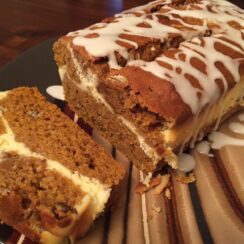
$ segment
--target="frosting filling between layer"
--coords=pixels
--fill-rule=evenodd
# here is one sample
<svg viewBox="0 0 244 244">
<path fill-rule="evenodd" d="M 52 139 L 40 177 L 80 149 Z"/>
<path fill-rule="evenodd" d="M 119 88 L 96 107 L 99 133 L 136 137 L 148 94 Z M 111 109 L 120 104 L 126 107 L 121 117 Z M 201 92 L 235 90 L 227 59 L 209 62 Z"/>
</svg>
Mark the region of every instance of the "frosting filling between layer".
<svg viewBox="0 0 244 244">
<path fill-rule="evenodd" d="M 64 166 L 64 165 L 57 161 L 48 159 L 40 154 L 33 152 L 21 142 L 17 142 L 13 133 L 6 119 L 2 116 L 0 118 L 5 128 L 6 133 L 0 135 L 0 158 L 2 153 L 15 152 L 22 156 L 30 157 L 34 157 L 40 159 L 46 160 L 47 168 L 51 170 L 57 171 L 58 173 L 72 181 L 74 184 L 79 186 L 84 193 L 88 194 L 82 199 L 81 203 L 75 206 L 76 210 L 80 215 L 84 210 L 83 206 L 86 201 L 88 196 L 90 202 L 92 211 L 93 219 L 100 213 L 104 210 L 105 205 L 109 198 L 111 190 L 109 187 L 104 184 L 100 183 L 97 179 L 92 179 L 77 172 L 73 172 Z"/>
</svg>

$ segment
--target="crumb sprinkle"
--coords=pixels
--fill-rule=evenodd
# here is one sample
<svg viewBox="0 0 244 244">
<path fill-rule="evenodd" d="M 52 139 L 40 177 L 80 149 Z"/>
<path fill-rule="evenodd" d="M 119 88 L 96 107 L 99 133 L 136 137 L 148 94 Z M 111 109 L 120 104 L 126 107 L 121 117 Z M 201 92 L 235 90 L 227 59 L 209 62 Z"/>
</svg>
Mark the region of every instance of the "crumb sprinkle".
<svg viewBox="0 0 244 244">
<path fill-rule="evenodd" d="M 153 192 L 155 192 L 153 193 L 157 195 L 161 194 L 168 185 L 170 177 L 170 175 L 168 174 L 161 176 L 161 180 L 160 184 L 155 187 Z"/>
<path fill-rule="evenodd" d="M 151 178 L 151 181 L 149 182 L 149 186 L 148 186 L 142 182 L 139 182 L 136 187 L 136 192 L 142 194 L 148 192 L 148 191 L 153 189 L 153 193 L 156 195 L 158 195 L 162 193 L 169 184 L 170 174 L 167 174 L 163 175 L 158 175 L 155 177 Z"/>
<path fill-rule="evenodd" d="M 194 173 L 190 173 L 189 176 L 184 176 L 182 177 L 178 176 L 176 177 L 176 181 L 181 182 L 179 183 L 187 184 L 195 182 L 196 180 Z"/>
</svg>

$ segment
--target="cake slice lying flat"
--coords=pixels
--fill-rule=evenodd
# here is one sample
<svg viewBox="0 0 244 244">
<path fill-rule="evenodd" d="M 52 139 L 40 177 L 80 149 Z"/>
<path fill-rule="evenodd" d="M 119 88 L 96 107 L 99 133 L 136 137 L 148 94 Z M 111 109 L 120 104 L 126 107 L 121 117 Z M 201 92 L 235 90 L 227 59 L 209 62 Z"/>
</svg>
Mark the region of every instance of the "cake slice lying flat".
<svg viewBox="0 0 244 244">
<path fill-rule="evenodd" d="M 5 92 L 0 92 L 0 219 L 7 224 L 12 226 L 33 240 L 43 243 L 67 243 L 69 239 L 73 241 L 83 235 L 89 228 L 97 216 L 103 212 L 111 194 L 111 190 L 117 185 L 123 176 L 124 170 L 99 146 L 83 131 L 54 105 L 47 102 L 36 88 L 20 88 Z"/>
<path fill-rule="evenodd" d="M 159 0 L 121 13 L 100 22 L 83 30 L 73 32 L 59 39 L 54 46 L 55 57 L 63 83 L 66 99 L 73 110 L 89 124 L 109 140 L 142 170 L 148 172 L 155 170 L 167 162 L 173 167 L 177 167 L 177 153 L 183 150 L 189 144 L 193 145 L 209 131 L 240 108 L 243 104 L 244 84 L 244 11 L 227 1 L 211 0 Z"/>
</svg>

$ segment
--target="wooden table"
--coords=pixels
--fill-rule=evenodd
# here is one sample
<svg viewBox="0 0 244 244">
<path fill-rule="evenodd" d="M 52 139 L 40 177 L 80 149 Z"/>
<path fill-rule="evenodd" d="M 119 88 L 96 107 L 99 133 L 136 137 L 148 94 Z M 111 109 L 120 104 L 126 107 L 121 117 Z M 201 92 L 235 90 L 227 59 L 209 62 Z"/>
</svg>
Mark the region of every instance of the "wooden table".
<svg viewBox="0 0 244 244">
<path fill-rule="evenodd" d="M 0 0 L 0 66 L 1 66 L 8 62 L 27 49 L 38 43 L 51 37 L 65 34 L 68 32 L 82 28 L 97 22 L 103 18 L 110 16 L 125 9 L 144 4 L 148 2 L 148 0 Z M 244 8 L 244 0 L 230 0 L 243 8 Z"/>
</svg>

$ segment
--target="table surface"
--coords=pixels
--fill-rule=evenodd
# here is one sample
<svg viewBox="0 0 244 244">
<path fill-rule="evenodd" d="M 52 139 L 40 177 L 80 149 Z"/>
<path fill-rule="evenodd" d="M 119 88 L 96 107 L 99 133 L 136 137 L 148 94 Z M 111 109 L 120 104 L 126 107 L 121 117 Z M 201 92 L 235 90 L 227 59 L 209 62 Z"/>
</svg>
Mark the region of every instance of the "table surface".
<svg viewBox="0 0 244 244">
<path fill-rule="evenodd" d="M 22 52 L 39 43 L 49 38 L 60 35 L 63 35 L 71 31 L 83 28 L 91 24 L 95 23 L 104 18 L 112 15 L 123 10 L 150 2 L 147 0 L 60 0 L 56 1 L 46 0 L 10 0 L 6 1 L 0 1 L 0 67 L 12 60 Z M 244 0 L 232 0 L 230 1 L 244 8 Z"/>
</svg>

